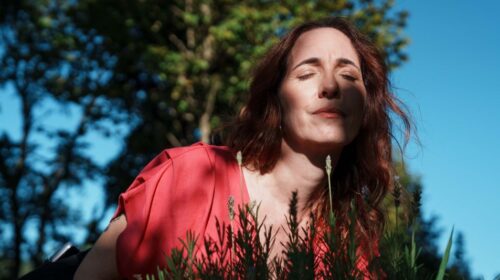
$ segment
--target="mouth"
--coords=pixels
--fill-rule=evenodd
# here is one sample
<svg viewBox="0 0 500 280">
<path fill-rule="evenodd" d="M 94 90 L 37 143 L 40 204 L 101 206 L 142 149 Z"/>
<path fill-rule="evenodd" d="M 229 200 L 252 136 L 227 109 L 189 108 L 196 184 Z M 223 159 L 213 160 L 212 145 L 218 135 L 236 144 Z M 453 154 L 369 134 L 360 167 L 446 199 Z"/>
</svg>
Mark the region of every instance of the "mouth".
<svg viewBox="0 0 500 280">
<path fill-rule="evenodd" d="M 335 107 L 331 106 L 325 106 L 327 107 L 323 107 L 317 110 L 312 113 L 313 115 L 317 115 L 324 118 L 331 119 L 335 119 L 344 118 L 346 117 L 346 113 L 339 109 Z"/>
</svg>

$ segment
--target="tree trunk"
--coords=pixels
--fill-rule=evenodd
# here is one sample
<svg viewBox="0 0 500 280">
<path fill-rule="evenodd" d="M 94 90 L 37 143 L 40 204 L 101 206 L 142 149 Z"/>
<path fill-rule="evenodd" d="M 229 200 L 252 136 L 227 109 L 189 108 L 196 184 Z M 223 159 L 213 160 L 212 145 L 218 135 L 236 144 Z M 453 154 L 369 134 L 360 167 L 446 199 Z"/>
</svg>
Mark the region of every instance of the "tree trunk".
<svg viewBox="0 0 500 280">
<path fill-rule="evenodd" d="M 200 119 L 199 125 L 201 132 L 201 140 L 206 143 L 210 142 L 211 127 L 210 120 L 213 113 L 217 93 L 221 87 L 221 81 L 219 76 L 213 75 L 210 84 L 211 84 L 210 89 L 208 93 L 205 105 L 205 109 Z"/>
</svg>

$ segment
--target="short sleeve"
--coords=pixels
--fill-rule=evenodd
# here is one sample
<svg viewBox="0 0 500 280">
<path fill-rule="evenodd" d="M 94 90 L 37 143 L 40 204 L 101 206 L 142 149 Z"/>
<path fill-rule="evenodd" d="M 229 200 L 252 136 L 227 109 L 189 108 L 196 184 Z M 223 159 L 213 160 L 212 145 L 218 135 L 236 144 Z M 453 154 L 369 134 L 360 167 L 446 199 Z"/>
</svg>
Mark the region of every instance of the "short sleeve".
<svg viewBox="0 0 500 280">
<path fill-rule="evenodd" d="M 145 268 L 145 264 L 149 264 L 154 262 L 154 257 L 144 249 L 144 242 L 152 242 L 148 232 L 150 228 L 155 226 L 149 224 L 152 214 L 151 212 L 154 206 L 155 194 L 160 186 L 163 188 L 168 188 L 167 182 L 162 178 L 170 172 L 172 161 L 167 153 L 164 151 L 145 166 L 125 192 L 120 195 L 118 201 L 118 205 L 113 218 L 123 214 L 125 215 L 127 222 L 127 226 L 117 239 L 116 250 L 117 266 L 120 275 L 130 277 L 138 273 L 138 268 L 151 272 L 151 268 Z M 134 259 L 141 260 L 142 265 L 134 264 Z"/>
<path fill-rule="evenodd" d="M 116 250 L 117 264 L 120 275 L 130 278 L 134 278 L 136 274 L 156 273 L 158 267 L 166 267 L 166 256 L 170 254 L 172 249 L 180 247 L 180 239 L 184 238 L 188 230 L 198 233 L 204 234 L 210 218 L 214 193 L 215 175 L 214 160 L 207 147 L 200 145 L 165 150 L 151 161 L 139 174 L 127 190 L 120 195 L 117 209 L 114 216 L 124 214 L 127 221 L 127 226 L 117 239 Z"/>
<path fill-rule="evenodd" d="M 165 171 L 171 165 L 171 160 L 167 152 L 168 151 L 164 151 L 158 155 L 145 166 L 127 189 L 126 191 L 120 194 L 118 201 L 118 205 L 116 209 L 114 214 L 111 219 L 111 221 L 123 213 L 126 217 L 128 212 L 136 213 L 143 206 L 145 202 L 144 189 L 144 183 L 149 180 L 156 175 Z"/>
</svg>

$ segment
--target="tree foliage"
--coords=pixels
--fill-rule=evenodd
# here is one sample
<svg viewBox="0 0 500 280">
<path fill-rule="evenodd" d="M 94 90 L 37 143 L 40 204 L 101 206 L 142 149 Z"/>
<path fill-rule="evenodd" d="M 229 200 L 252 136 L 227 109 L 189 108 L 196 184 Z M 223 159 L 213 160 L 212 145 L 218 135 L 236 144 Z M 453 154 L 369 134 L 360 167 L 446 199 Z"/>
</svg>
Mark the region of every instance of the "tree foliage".
<svg viewBox="0 0 500 280">
<path fill-rule="evenodd" d="M 4 233 L 1 251 L 3 259 L 7 259 L 7 269 L 10 280 L 16 278 L 21 266 L 21 257 L 28 258 L 35 266 L 42 262 L 45 247 L 49 241 L 63 241 L 70 238 L 60 229 L 74 220 L 74 214 L 65 199 L 63 189 L 81 186 L 83 181 L 94 179 L 102 174 L 102 170 L 87 152 L 88 144 L 83 138 L 89 129 L 98 128 L 100 116 L 96 111 L 99 102 L 98 96 L 92 91 L 98 87 L 91 77 L 93 64 L 90 58 L 97 52 L 81 40 L 72 40 L 79 37 L 72 30 L 70 18 L 61 13 L 65 8 L 48 1 L 6 1 L 2 6 L 0 26 L 2 55 L 0 61 L 0 85 L 4 88 L 10 88 L 20 104 L 20 112 L 21 126 L 19 135 L 10 134 L 6 131 L 2 131 L 0 137 L 0 180 L 1 206 L 0 217 Z M 77 106 L 81 112 L 75 119 L 77 124 L 70 129 L 52 126 L 45 121 L 54 109 L 54 104 L 65 106 Z M 84 59 L 76 61 L 78 48 Z M 73 80 L 72 86 L 67 85 L 63 80 Z M 36 233 L 35 239 L 27 233 L 31 230 Z M 69 67 L 75 71 L 68 71 Z"/>
<path fill-rule="evenodd" d="M 106 211 L 96 211 L 91 221 L 80 221 L 78 211 L 65 199 L 69 190 L 78 190 L 88 181 L 103 185 L 105 209 L 114 207 L 118 193 L 122 192 L 149 159 L 164 148 L 192 143 L 199 140 L 210 141 L 214 129 L 221 127 L 228 117 L 238 113 L 245 100 L 249 76 L 255 64 L 271 45 L 292 26 L 304 21 L 333 15 L 347 17 L 372 38 L 385 54 L 391 68 L 396 68 L 407 59 L 404 49 L 409 40 L 403 34 L 408 12 L 395 10 L 391 0 L 283 1 L 245 0 L 102 1 L 36 0 L 28 1 L 2 0 L 0 12 L 0 86 L 4 98 L 11 92 L 20 105 L 19 117 L 21 124 L 19 135 L 3 129 L 0 133 L 0 218 L 4 241 L 0 243 L 0 253 L 8 278 L 14 278 L 19 274 L 22 259 L 38 265 L 47 253 L 46 244 L 51 241 L 71 240 L 73 231 L 64 230 L 66 225 L 85 226 L 88 234 L 87 241 L 94 242 L 99 222 Z M 115 139 L 117 143 L 123 143 L 117 157 L 103 164 L 96 161 L 91 134 Z M 54 123 L 53 115 L 58 116 L 58 122 Z"/>
<path fill-rule="evenodd" d="M 432 276 L 434 277 L 439 268 L 443 257 L 440 253 L 438 242 L 442 232 L 438 226 L 438 220 L 437 216 L 425 217 L 421 210 L 422 202 L 422 192 L 423 188 L 419 176 L 411 174 L 401 159 L 396 159 L 393 164 L 397 174 L 395 186 L 393 188 L 391 194 L 386 197 L 384 201 L 384 208 L 388 219 L 386 227 L 386 232 L 393 236 L 387 236 L 380 245 L 382 255 L 389 255 L 385 258 L 394 259 L 405 257 L 401 249 L 396 246 L 407 243 L 409 247 L 414 242 L 415 247 L 419 250 L 415 262 L 418 263 L 418 268 L 416 273 L 417 279 L 428 279 Z M 469 264 L 465 255 L 465 245 L 463 233 L 458 232 L 452 247 L 453 255 L 453 261 L 447 266 L 445 279 L 475 279 L 470 272 Z M 403 275 L 407 275 L 408 271 L 404 271 L 405 267 L 398 267 Z M 392 265 L 399 266 L 399 263 L 389 264 L 385 263 L 385 265 Z M 389 277 L 389 279 L 399 279 L 402 277 Z M 394 272 L 398 269 L 392 269 Z"/>
</svg>

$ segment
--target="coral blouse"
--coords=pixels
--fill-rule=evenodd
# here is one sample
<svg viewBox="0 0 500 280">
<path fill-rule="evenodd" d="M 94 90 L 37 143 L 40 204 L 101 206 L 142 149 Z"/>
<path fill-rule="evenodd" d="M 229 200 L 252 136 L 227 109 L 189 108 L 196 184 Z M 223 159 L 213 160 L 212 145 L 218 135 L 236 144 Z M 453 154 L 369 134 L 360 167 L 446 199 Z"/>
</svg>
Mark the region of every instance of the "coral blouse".
<svg viewBox="0 0 500 280">
<path fill-rule="evenodd" d="M 126 214 L 127 226 L 117 239 L 116 250 L 117 269 L 120 275 L 128 279 L 144 279 L 144 274 L 153 274 L 157 272 L 157 268 L 166 268 L 166 256 L 170 254 L 172 249 L 181 246 L 180 239 L 185 239 L 188 229 L 200 236 L 217 236 L 215 217 L 222 223 L 230 224 L 228 200 L 231 195 L 234 200 L 235 210 L 240 204 L 249 202 L 248 193 L 238 165 L 234 156 L 227 147 L 212 146 L 200 143 L 189 146 L 165 150 L 148 163 L 125 192 L 120 195 L 118 207 L 113 218 L 121 214 Z"/>
<path fill-rule="evenodd" d="M 180 240 L 185 240 L 187 232 L 191 231 L 199 236 L 198 241 L 200 246 L 204 236 L 217 237 L 216 218 L 227 226 L 230 222 L 228 203 L 230 196 L 234 199 L 234 209 L 238 209 L 238 206 L 249 202 L 249 196 L 245 183 L 234 155 L 228 147 L 213 146 L 202 143 L 197 143 L 191 146 L 175 148 L 165 150 L 148 163 L 125 192 L 120 195 L 118 206 L 113 218 L 122 214 L 126 216 L 127 226 L 117 239 L 116 248 L 116 258 L 118 271 L 121 276 L 128 279 L 145 279 L 145 274 L 156 274 L 158 268 L 166 268 L 166 257 L 170 254 L 172 249 L 182 247 Z M 367 264 L 366 259 L 362 257 L 357 264 L 358 269 L 367 272 Z M 367 275 L 364 279 L 370 279 Z"/>
</svg>

